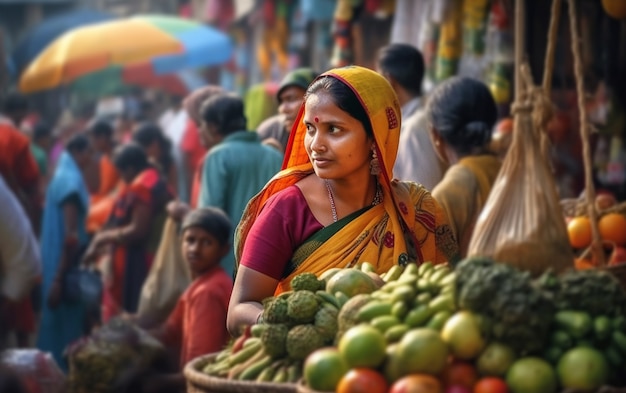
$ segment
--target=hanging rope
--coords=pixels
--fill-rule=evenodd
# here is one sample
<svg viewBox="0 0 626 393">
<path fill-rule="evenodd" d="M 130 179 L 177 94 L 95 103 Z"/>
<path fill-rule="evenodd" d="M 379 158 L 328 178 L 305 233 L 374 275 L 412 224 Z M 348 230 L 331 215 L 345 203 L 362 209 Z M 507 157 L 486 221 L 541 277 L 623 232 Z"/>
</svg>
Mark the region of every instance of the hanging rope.
<svg viewBox="0 0 626 393">
<path fill-rule="evenodd" d="M 553 0 L 552 5 L 550 23 L 548 33 L 548 37 L 544 69 L 543 81 L 542 85 L 548 97 L 550 97 L 552 84 L 552 77 L 553 73 L 556 43 L 559 24 L 561 11 L 561 0 Z"/>
<path fill-rule="evenodd" d="M 569 0 L 569 20 L 571 35 L 572 50 L 574 59 L 574 67 L 577 95 L 577 100 L 579 112 L 580 132 L 582 140 L 585 183 L 585 190 L 587 206 L 587 213 L 591 223 L 592 235 L 592 242 L 591 246 L 592 254 L 596 262 L 601 266 L 605 266 L 605 259 L 598 227 L 597 214 L 595 207 L 595 191 L 593 181 L 593 166 L 591 154 L 590 140 L 590 134 L 585 107 L 584 96 L 584 92 L 583 69 L 579 45 L 580 39 L 578 31 L 575 0 Z"/>
</svg>

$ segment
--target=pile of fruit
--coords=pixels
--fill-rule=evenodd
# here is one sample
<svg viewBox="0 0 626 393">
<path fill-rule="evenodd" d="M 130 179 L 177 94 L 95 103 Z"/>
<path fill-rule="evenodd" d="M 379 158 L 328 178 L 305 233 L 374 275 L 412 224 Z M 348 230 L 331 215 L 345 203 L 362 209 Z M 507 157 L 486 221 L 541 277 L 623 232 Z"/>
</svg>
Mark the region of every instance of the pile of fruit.
<svg viewBox="0 0 626 393">
<path fill-rule="evenodd" d="M 604 246 L 606 253 L 605 261 L 610 266 L 626 263 L 626 218 L 625 211 L 626 207 L 623 203 L 618 206 L 615 197 L 610 194 L 604 193 L 599 193 L 596 198 L 595 203 L 596 209 L 599 213 L 597 223 L 599 234 Z M 575 212 L 571 212 L 565 217 L 570 244 L 578 256 L 575 262 L 577 268 L 582 270 L 597 267 L 599 263 L 593 259 L 588 250 L 592 242 L 592 231 L 590 218 L 585 214 L 585 210 L 580 208 Z M 624 205 L 624 208 L 617 208 Z"/>
<path fill-rule="evenodd" d="M 626 386 L 623 370 L 626 365 L 626 294 L 614 276 L 598 269 L 567 272 L 559 276 L 548 272 L 536 279 L 512 267 L 484 258 L 470 258 L 463 261 L 453 270 L 446 265 L 409 265 L 405 268 L 397 266 L 379 276 L 368 262 L 351 269 L 331 269 L 318 277 L 306 272 L 293 279 L 292 291 L 264 300 L 263 322 L 253 326 L 232 346 L 218 354 L 216 360 L 205 367 L 204 372 L 210 375 L 243 380 L 301 383 L 316 391 L 354 392 L 497 393 L 552 393 L 565 389 L 593 391 L 605 385 Z"/>
</svg>

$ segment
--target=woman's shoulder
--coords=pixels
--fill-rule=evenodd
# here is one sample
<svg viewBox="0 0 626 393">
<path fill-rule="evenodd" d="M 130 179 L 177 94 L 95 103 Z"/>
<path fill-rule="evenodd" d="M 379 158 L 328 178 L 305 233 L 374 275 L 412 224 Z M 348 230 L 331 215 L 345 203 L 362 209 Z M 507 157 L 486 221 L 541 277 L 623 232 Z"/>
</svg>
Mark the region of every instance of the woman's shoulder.
<svg viewBox="0 0 626 393">
<path fill-rule="evenodd" d="M 283 209 L 287 210 L 287 208 L 295 207 L 299 207 L 306 206 L 306 200 L 301 189 L 295 185 L 291 185 L 280 191 L 268 198 L 265 207 L 279 205 Z"/>
</svg>

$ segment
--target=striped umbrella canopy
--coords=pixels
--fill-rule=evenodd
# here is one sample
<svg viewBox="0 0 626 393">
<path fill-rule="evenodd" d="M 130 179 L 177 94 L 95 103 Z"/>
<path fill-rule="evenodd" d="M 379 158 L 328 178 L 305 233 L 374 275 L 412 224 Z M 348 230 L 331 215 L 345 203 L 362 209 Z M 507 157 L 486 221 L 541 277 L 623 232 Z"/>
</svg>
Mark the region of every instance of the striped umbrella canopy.
<svg viewBox="0 0 626 393">
<path fill-rule="evenodd" d="M 221 64 L 229 60 L 234 47 L 231 38 L 225 33 L 200 23 L 178 17 L 155 15 L 141 15 L 128 18 L 114 20 L 76 28 L 65 33 L 56 39 L 40 53 L 26 69 L 20 79 L 19 88 L 24 94 L 52 88 L 64 85 L 82 76 L 112 67 L 123 69 L 127 67 L 148 69 L 157 76 L 191 68 Z"/>
</svg>

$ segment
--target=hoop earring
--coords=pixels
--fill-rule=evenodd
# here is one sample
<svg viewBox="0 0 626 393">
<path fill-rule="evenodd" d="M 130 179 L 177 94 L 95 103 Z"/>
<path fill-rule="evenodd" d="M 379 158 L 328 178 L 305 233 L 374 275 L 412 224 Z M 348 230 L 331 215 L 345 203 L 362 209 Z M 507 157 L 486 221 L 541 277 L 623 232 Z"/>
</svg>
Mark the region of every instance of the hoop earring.
<svg viewBox="0 0 626 393">
<path fill-rule="evenodd" d="M 376 151 L 375 149 L 372 149 L 372 158 L 370 162 L 370 173 L 373 175 L 378 176 L 381 172 L 380 166 Z"/>
</svg>

